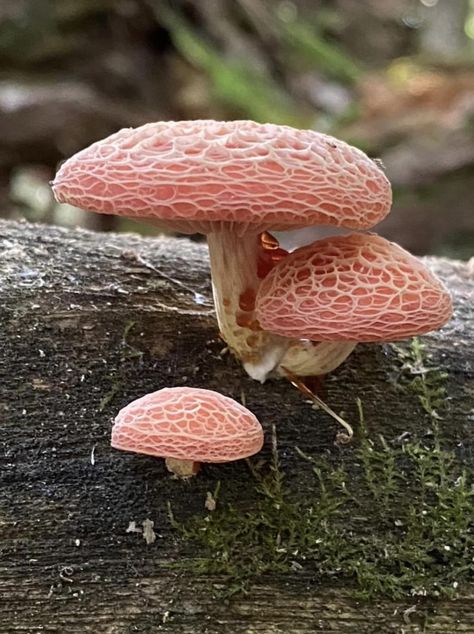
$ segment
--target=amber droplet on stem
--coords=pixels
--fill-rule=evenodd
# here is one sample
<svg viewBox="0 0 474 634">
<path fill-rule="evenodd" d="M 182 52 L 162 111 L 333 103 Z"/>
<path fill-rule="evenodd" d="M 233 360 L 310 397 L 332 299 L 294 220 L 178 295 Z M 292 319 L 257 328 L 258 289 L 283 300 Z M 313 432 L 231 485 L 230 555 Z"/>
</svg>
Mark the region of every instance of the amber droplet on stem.
<svg viewBox="0 0 474 634">
<path fill-rule="evenodd" d="M 259 340 L 259 339 L 258 335 L 252 334 L 247 337 L 246 341 L 248 345 L 248 346 L 253 347 L 257 345 Z"/>
<path fill-rule="evenodd" d="M 252 313 L 249 313 L 244 312 L 240 313 L 236 313 L 236 324 L 241 327 L 246 328 L 250 328 L 250 326 L 253 320 L 253 316 Z"/>
<path fill-rule="evenodd" d="M 259 237 L 260 245 L 257 260 L 257 275 L 260 279 L 264 279 L 277 263 L 287 256 L 289 252 L 279 246 L 279 242 L 273 235 L 268 232 L 262 232 Z"/>
<path fill-rule="evenodd" d="M 277 239 L 273 235 L 266 231 L 265 231 L 260 234 L 260 243 L 261 247 L 265 250 L 274 250 L 279 248 L 279 243 Z"/>
<path fill-rule="evenodd" d="M 245 291 L 240 294 L 239 299 L 239 307 L 242 311 L 249 312 L 253 311 L 255 307 L 256 293 L 254 289 L 250 288 L 246 288 Z"/>
<path fill-rule="evenodd" d="M 258 320 L 259 319 L 253 319 L 250 323 L 248 327 L 252 330 L 254 331 L 258 331 L 262 330 L 262 329 Z"/>
<path fill-rule="evenodd" d="M 246 313 L 242 312 L 236 314 L 236 324 L 240 327 L 247 328 L 254 331 L 258 331 L 262 329 L 258 321 L 254 316 L 253 313 Z"/>
</svg>

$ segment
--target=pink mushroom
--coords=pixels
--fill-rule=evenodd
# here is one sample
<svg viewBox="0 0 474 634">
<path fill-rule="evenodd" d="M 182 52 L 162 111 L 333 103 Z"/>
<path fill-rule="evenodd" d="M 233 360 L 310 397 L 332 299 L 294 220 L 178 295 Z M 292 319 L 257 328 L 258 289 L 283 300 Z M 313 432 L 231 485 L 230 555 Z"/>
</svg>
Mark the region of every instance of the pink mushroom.
<svg viewBox="0 0 474 634">
<path fill-rule="evenodd" d="M 256 314 L 262 326 L 272 332 L 291 338 L 304 338 L 316 341 L 339 341 L 358 342 L 398 340 L 425 333 L 438 328 L 448 321 L 452 313 L 452 302 L 449 294 L 443 285 L 420 261 L 397 245 L 376 235 L 354 234 L 323 239 L 296 250 L 274 267 L 260 286 L 256 301 Z"/>
<path fill-rule="evenodd" d="M 391 203 L 390 184 L 381 169 L 362 152 L 332 137 L 313 131 L 247 121 L 223 122 L 204 120 L 151 123 L 135 129 L 124 129 L 76 154 L 61 166 L 53 183 L 54 194 L 59 202 L 66 202 L 87 210 L 144 219 L 176 231 L 207 234 L 217 318 L 222 336 L 252 377 L 262 381 L 284 358 L 290 340 L 262 330 L 255 316 L 255 299 L 261 280 L 282 254 L 264 232 L 324 224 L 362 229 L 371 227 L 388 213 Z M 352 345 L 329 343 L 300 353 L 310 355 L 309 364 L 318 364 L 318 355 L 334 358 L 336 363 L 350 352 Z"/>
<path fill-rule="evenodd" d="M 181 477 L 189 477 L 198 472 L 201 461 L 217 463 L 236 460 L 250 456 L 261 450 L 263 443 L 263 430 L 257 418 L 246 408 L 232 399 L 210 390 L 186 387 L 175 387 L 162 389 L 144 396 L 130 403 L 119 412 L 113 426 L 111 444 L 114 448 L 166 458 L 167 469 Z"/>
</svg>

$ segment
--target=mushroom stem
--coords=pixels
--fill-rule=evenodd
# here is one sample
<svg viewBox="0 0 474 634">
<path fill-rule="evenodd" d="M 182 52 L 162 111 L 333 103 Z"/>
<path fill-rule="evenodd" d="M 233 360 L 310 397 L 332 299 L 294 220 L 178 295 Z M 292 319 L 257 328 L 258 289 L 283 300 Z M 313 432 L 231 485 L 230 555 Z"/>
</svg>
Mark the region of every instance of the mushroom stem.
<svg viewBox="0 0 474 634">
<path fill-rule="evenodd" d="M 184 479 L 192 477 L 198 473 L 200 469 L 200 463 L 192 460 L 178 459 L 169 457 L 165 459 L 165 463 L 168 470 L 169 471 L 179 478 Z"/>
<path fill-rule="evenodd" d="M 254 312 L 256 293 L 261 281 L 258 275 L 258 260 L 261 247 L 258 232 L 248 232 L 241 236 L 233 228 L 223 227 L 218 231 L 208 234 L 208 239 L 214 300 L 219 328 L 222 336 L 231 350 L 242 362 L 247 373 L 256 380 L 263 382 L 276 367 L 292 340 L 263 330 L 260 326 Z"/>
<path fill-rule="evenodd" d="M 322 342 L 303 340 L 292 340 L 287 350 L 281 360 L 278 369 L 278 374 L 283 376 L 287 375 L 286 369 L 296 376 L 315 376 L 327 374 L 342 364 L 355 348 L 356 342 L 335 341 L 333 342 Z"/>
</svg>

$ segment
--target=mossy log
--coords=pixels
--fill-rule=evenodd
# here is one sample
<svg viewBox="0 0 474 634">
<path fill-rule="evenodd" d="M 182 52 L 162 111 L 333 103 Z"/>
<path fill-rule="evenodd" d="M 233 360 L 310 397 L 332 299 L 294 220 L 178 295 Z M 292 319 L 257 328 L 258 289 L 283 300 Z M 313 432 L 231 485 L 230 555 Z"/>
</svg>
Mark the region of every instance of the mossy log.
<svg viewBox="0 0 474 634">
<path fill-rule="evenodd" d="M 328 415 L 312 409 L 305 398 L 285 380 L 271 380 L 262 385 L 248 378 L 234 358 L 224 353 L 214 320 L 206 246 L 183 239 L 145 239 L 132 235 L 108 235 L 0 221 L 0 447 L 0 632 L 98 632 L 233 633 L 342 633 L 474 632 L 474 591 L 464 587 L 456 600 L 425 600 L 416 596 L 397 601 L 380 598 L 366 602 L 356 602 L 349 588 L 323 584 L 305 571 L 262 577 L 249 593 L 227 600 L 215 598 L 212 588 L 224 586 L 226 580 L 169 567 L 181 556 L 180 540 L 167 519 L 167 501 L 179 518 L 204 511 L 204 501 L 219 479 L 233 500 L 246 499 L 252 482 L 245 462 L 205 467 L 193 481 L 172 480 L 162 461 L 112 450 L 109 445 L 111 422 L 118 409 L 136 397 L 165 386 L 190 385 L 211 388 L 246 402 L 268 431 L 263 456 L 271 454 L 270 427 L 276 425 L 283 469 L 297 482 L 302 468 L 294 447 L 311 454 L 338 454 L 350 471 L 353 448 L 334 444 L 338 426 Z M 392 380 L 399 367 L 396 352 L 388 345 L 361 345 L 344 365 L 325 380 L 325 401 L 356 424 L 356 396 L 363 401 L 368 434 L 383 434 L 390 439 L 406 433 L 421 435 L 428 422 L 415 398 L 396 389 Z M 473 317 L 473 269 L 468 264 L 430 258 L 425 260 L 447 284 L 455 297 L 455 317 L 443 330 L 423 338 L 433 363 L 448 373 L 449 414 L 443 420 L 445 431 L 467 460 L 474 463 L 472 413 L 474 388 Z M 137 530 L 146 519 L 153 522 L 156 540 L 149 544 Z"/>
</svg>

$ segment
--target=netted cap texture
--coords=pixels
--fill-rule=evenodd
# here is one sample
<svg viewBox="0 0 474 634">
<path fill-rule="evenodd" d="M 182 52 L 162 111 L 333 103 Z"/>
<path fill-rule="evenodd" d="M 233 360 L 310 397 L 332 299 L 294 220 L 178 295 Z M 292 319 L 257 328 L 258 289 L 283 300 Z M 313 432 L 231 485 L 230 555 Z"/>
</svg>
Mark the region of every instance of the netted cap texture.
<svg viewBox="0 0 474 634">
<path fill-rule="evenodd" d="M 222 462 L 234 460 L 252 455 L 260 450 L 263 444 L 263 430 L 257 418 L 246 408 L 232 399 L 210 390 L 185 387 L 176 387 L 163 389 L 135 400 L 120 411 L 115 420 L 112 432 L 112 446 L 120 449 L 164 457 L 205 462 Z"/>
<path fill-rule="evenodd" d="M 380 221 L 389 211 L 391 203 L 391 187 L 382 170 L 361 151 L 337 139 L 314 131 L 248 121 L 221 122 L 210 120 L 150 123 L 135 129 L 124 129 L 84 149 L 65 162 L 58 171 L 53 186 L 56 199 L 92 211 L 158 220 L 195 223 L 222 222 L 255 224 L 269 229 L 320 224 L 340 225 L 355 228 L 368 228 Z"/>
<path fill-rule="evenodd" d="M 277 264 L 260 285 L 256 303 L 256 313 L 262 328 L 289 337 L 310 339 L 316 341 L 386 341 L 399 340 L 433 330 L 444 324 L 452 314 L 451 297 L 439 280 L 416 258 L 397 245 L 375 235 L 355 234 L 324 239 L 297 250 Z"/>
</svg>

